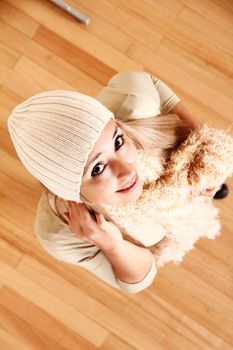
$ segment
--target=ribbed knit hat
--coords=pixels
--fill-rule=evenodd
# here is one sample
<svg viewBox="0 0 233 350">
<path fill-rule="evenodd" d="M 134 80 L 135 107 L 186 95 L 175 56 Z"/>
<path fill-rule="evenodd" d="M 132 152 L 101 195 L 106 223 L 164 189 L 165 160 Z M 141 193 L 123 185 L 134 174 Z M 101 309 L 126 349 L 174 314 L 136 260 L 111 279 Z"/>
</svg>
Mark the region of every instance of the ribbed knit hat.
<svg viewBox="0 0 233 350">
<path fill-rule="evenodd" d="M 64 199 L 80 202 L 80 189 L 81 181 L 85 164 L 90 153 L 102 131 L 110 119 L 114 117 L 113 113 L 95 99 L 89 96 L 73 91 L 68 91 L 59 90 L 55 91 L 49 91 L 37 94 L 16 106 L 8 119 L 8 129 L 17 153 L 20 159 L 29 172 L 55 194 Z"/>
</svg>

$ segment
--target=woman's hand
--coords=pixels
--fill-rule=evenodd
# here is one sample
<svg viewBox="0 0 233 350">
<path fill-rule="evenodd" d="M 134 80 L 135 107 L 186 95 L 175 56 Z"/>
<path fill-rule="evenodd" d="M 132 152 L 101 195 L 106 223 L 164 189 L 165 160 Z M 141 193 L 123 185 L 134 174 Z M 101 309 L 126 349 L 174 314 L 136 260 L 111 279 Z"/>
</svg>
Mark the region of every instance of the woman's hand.
<svg viewBox="0 0 233 350">
<path fill-rule="evenodd" d="M 75 234 L 81 239 L 89 242 L 98 246 L 101 250 L 108 251 L 114 250 L 114 249 L 119 247 L 123 242 L 123 238 L 121 232 L 117 226 L 113 223 L 108 221 L 99 213 L 95 213 L 96 221 L 92 216 L 85 205 L 82 203 L 78 203 L 71 201 L 69 204 L 69 212 L 64 214 L 69 225 Z"/>
</svg>

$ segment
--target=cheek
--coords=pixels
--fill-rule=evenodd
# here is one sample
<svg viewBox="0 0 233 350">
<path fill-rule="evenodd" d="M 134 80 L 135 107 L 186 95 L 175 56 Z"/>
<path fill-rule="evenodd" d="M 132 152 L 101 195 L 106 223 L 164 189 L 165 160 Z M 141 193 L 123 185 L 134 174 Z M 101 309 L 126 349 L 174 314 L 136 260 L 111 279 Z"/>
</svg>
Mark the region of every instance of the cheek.
<svg viewBox="0 0 233 350">
<path fill-rule="evenodd" d="M 117 178 L 115 182 L 114 181 L 114 177 L 112 173 L 109 173 L 109 169 L 107 170 L 106 168 L 106 176 L 100 176 L 100 178 L 95 180 L 96 181 L 88 181 L 84 183 L 81 187 L 81 190 L 82 194 L 88 198 L 108 198 L 109 194 L 112 194 L 112 192 L 115 192 L 118 185 L 117 182 Z M 122 150 L 122 157 L 127 161 L 132 164 L 135 164 L 136 160 L 137 160 L 138 152 L 134 144 L 130 139 Z"/>
<path fill-rule="evenodd" d="M 134 162 L 137 158 L 138 153 L 136 148 L 132 141 L 130 141 L 128 145 L 128 146 L 125 151 L 126 157 L 126 158 L 128 161 L 129 162 Z"/>
<path fill-rule="evenodd" d="M 81 191 L 83 195 L 87 198 L 94 200 L 103 198 L 107 196 L 107 198 L 110 192 L 111 194 L 114 187 L 114 184 L 112 180 L 111 176 L 107 176 L 103 177 L 98 179 L 99 180 L 87 182 L 81 187 Z"/>
<path fill-rule="evenodd" d="M 83 187 L 82 194 L 87 200 L 96 204 L 109 203 L 109 198 L 113 198 L 113 193 L 114 189 L 111 187 L 109 186 L 113 186 L 110 182 L 109 184 L 105 182 L 104 184 L 102 183 L 95 183 L 93 186 L 93 183 L 90 185 L 85 186 L 87 187 Z"/>
</svg>

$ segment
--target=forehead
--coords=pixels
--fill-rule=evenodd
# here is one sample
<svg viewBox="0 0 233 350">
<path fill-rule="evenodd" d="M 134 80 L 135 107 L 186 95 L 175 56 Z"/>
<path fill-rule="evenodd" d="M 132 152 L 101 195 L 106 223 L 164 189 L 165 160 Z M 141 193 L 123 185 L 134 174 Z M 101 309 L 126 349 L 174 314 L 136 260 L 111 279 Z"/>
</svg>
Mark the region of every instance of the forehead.
<svg viewBox="0 0 233 350">
<path fill-rule="evenodd" d="M 104 147 L 107 142 L 112 141 L 112 137 L 115 129 L 117 125 L 115 121 L 112 119 L 110 119 L 101 133 L 94 146 L 88 157 L 88 161 L 89 160 L 99 152 L 103 152 L 105 149 L 105 147 Z"/>
<path fill-rule="evenodd" d="M 94 157 L 96 157 L 99 153 L 103 153 L 108 149 L 108 145 L 112 142 L 113 136 L 113 134 L 117 126 L 116 122 L 112 119 L 110 119 L 101 133 L 87 159 L 86 164 L 84 168 L 84 176 Z"/>
</svg>

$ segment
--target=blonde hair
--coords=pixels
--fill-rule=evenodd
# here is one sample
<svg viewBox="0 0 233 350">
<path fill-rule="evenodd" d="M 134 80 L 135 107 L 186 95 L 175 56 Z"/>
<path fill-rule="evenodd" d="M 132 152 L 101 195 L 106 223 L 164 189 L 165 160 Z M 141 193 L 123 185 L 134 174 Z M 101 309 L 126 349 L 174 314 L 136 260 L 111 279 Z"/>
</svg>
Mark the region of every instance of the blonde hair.
<svg viewBox="0 0 233 350">
<path fill-rule="evenodd" d="M 158 115 L 153 117 L 130 120 L 124 122 L 116 118 L 115 122 L 122 130 L 134 143 L 136 148 L 145 151 L 145 154 L 157 155 L 168 158 L 172 151 L 182 142 L 186 139 L 190 131 L 182 120 L 175 114 L 168 114 L 164 115 Z M 104 209 L 95 203 L 91 202 L 80 193 L 80 197 L 91 213 L 97 212 L 103 215 L 106 220 L 112 221 Z M 57 208 L 58 216 L 64 221 L 66 221 L 63 215 L 62 215 Z M 46 187 L 42 185 L 48 193 L 52 193 Z M 68 201 L 62 201 L 68 204 Z M 127 235 L 125 231 L 124 236 Z"/>
</svg>

